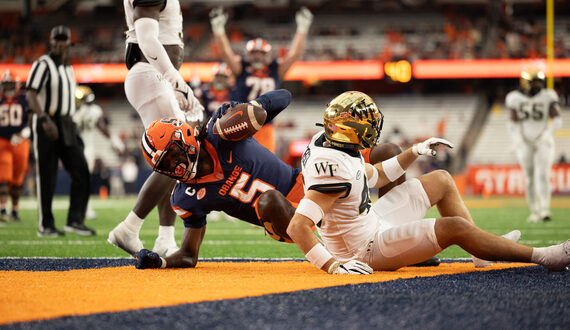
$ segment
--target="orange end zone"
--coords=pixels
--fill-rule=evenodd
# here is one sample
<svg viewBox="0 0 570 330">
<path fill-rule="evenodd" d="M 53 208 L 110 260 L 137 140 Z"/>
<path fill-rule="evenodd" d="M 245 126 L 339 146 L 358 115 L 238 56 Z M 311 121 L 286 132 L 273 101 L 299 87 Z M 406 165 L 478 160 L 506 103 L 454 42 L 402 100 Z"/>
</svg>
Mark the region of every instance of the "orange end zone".
<svg viewBox="0 0 570 330">
<path fill-rule="evenodd" d="M 392 272 L 378 272 L 369 276 L 331 276 L 317 269 L 308 262 L 203 262 L 193 269 L 137 270 L 133 267 L 125 267 L 79 270 L 42 272 L 22 271 L 0 271 L 0 283 L 4 283 L 0 295 L 0 324 L 53 318 L 72 315 L 85 315 L 95 313 L 112 312 L 225 299 L 232 299 L 351 284 L 382 282 L 405 278 L 426 277 L 528 266 L 532 264 L 516 263 L 502 263 L 483 269 L 475 269 L 471 263 L 443 263 L 437 267 L 408 267 Z"/>
</svg>

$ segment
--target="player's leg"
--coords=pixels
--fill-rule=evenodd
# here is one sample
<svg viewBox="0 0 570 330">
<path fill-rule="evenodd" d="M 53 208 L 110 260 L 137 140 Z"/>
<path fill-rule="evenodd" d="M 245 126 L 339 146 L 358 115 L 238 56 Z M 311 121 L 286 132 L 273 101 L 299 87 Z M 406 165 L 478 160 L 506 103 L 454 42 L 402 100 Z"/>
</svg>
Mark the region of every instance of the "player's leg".
<svg viewBox="0 0 570 330">
<path fill-rule="evenodd" d="M 530 262 L 537 263 L 552 271 L 560 271 L 570 264 L 570 240 L 558 245 L 551 246 L 543 248 L 534 248 L 519 244 L 507 239 L 485 231 L 477 227 L 460 217 L 444 217 L 436 220 L 434 229 L 438 244 L 443 249 L 455 244 L 459 246 L 471 254 L 485 260 L 513 261 L 518 262 Z"/>
<path fill-rule="evenodd" d="M 19 212 L 19 199 L 21 195 L 23 188 L 24 177 L 28 169 L 29 149 L 29 140 L 25 139 L 27 140 L 22 141 L 19 145 L 14 147 L 14 157 L 13 161 L 14 163 L 13 178 L 11 183 L 10 192 L 12 203 L 11 215 L 10 216 L 12 221 L 20 221 Z"/>
<path fill-rule="evenodd" d="M 93 138 L 94 137 L 90 134 L 94 132 L 89 132 L 89 134 L 82 135 L 82 139 L 84 143 L 84 155 L 87 163 L 90 176 L 90 182 L 91 182 L 93 170 L 95 162 L 95 148 Z M 91 197 L 90 193 L 87 206 L 85 218 L 88 219 L 96 219 L 97 215 L 95 211 L 92 206 Z"/>
<path fill-rule="evenodd" d="M 531 213 L 526 221 L 531 222 L 536 222 L 540 220 L 539 214 L 539 210 L 537 206 L 537 202 L 535 182 L 534 153 L 534 148 L 527 143 L 524 143 L 516 149 L 516 155 L 525 177 L 525 189 L 526 187 L 525 196 Z"/>
<path fill-rule="evenodd" d="M 549 221 L 551 218 L 550 207 L 551 197 L 551 193 L 550 177 L 551 169 L 554 159 L 554 142 L 552 137 L 543 140 L 536 149 L 536 151 L 533 157 L 534 158 L 536 195 L 537 203 L 540 207 L 538 215 L 539 215 L 541 221 Z"/>
<path fill-rule="evenodd" d="M 160 79 L 161 75 L 149 63 L 137 63 L 128 73 L 125 82 L 125 93 L 129 102 L 137 111 L 146 129 L 155 119 L 174 117 L 184 120 L 183 114 L 178 107 L 172 88 L 166 80 Z M 144 247 L 139 238 L 139 233 L 145 219 L 150 212 L 166 194 L 170 194 L 173 180 L 163 175 L 153 172 L 147 179 L 138 195 L 136 204 L 126 218 L 109 233 L 108 242 L 120 248 L 133 255 Z M 172 237 L 167 241 L 174 241 L 174 216 L 162 219 L 160 215 L 168 215 L 168 210 L 161 206 L 159 212 L 159 220 L 162 226 L 172 227 L 168 230 L 159 230 L 159 236 L 166 235 Z"/>
<path fill-rule="evenodd" d="M 161 256 L 167 256 L 178 250 L 174 234 L 174 226 L 176 218 L 176 215 L 170 203 L 170 196 L 176 182 L 176 180 L 166 177 L 171 180 L 163 183 L 165 191 L 162 197 L 157 203 L 159 218 L 159 233 L 154 245 L 153 251 L 158 253 Z M 163 177 L 158 180 L 162 181 Z M 165 177 L 163 174 L 159 176 Z M 159 174 L 155 172 L 154 174 Z"/>
<path fill-rule="evenodd" d="M 293 206 L 286 198 L 283 194 L 276 190 L 268 190 L 261 195 L 256 204 L 256 211 L 259 219 L 262 221 L 268 235 L 279 241 L 292 242 L 286 231 L 290 221 L 295 212 L 295 208 Z"/>
<path fill-rule="evenodd" d="M 0 222 L 6 222 L 10 219 L 7 210 L 7 205 L 9 194 L 9 188 L 10 182 L 12 178 L 11 175 L 13 171 L 12 150 L 10 142 L 8 139 L 2 138 L 0 136 L 0 168 L 2 168 L 2 171 L 0 171 Z"/>
</svg>

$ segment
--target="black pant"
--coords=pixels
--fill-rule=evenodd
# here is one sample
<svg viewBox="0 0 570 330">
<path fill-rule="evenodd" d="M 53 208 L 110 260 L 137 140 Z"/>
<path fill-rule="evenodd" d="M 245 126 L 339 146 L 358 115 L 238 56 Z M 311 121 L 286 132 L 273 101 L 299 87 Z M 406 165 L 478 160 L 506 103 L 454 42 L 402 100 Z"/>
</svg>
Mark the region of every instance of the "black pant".
<svg viewBox="0 0 570 330">
<path fill-rule="evenodd" d="M 60 158 L 64 167 L 71 177 L 70 203 L 67 220 L 67 224 L 76 223 L 82 224 L 84 220 L 90 191 L 90 176 L 83 149 L 83 143 L 80 138 L 75 125 L 70 117 L 50 117 L 58 127 L 59 137 L 57 141 L 51 141 L 46 135 L 41 125 L 42 120 L 34 116 L 33 123 L 34 132 L 33 145 L 36 162 L 36 187 L 40 186 L 38 190 L 39 229 L 54 228 L 54 217 L 52 211 L 52 202 L 57 180 L 58 163 Z"/>
</svg>

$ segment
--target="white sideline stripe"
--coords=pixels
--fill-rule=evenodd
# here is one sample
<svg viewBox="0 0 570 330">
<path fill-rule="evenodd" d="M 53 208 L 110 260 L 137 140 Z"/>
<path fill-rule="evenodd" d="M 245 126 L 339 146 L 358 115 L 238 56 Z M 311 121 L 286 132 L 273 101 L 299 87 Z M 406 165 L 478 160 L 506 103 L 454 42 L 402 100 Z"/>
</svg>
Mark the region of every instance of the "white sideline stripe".
<svg viewBox="0 0 570 330">
<path fill-rule="evenodd" d="M 43 240 L 11 240 L 6 242 L 7 245 L 38 246 L 36 245 L 81 245 L 85 246 L 94 245 L 109 245 L 108 241 L 100 240 L 74 240 L 74 241 L 42 239 Z M 248 240 L 242 241 L 222 240 L 218 241 L 210 240 L 206 240 L 201 244 L 217 246 L 218 245 L 270 245 L 278 242 L 268 238 L 267 240 Z"/>
</svg>

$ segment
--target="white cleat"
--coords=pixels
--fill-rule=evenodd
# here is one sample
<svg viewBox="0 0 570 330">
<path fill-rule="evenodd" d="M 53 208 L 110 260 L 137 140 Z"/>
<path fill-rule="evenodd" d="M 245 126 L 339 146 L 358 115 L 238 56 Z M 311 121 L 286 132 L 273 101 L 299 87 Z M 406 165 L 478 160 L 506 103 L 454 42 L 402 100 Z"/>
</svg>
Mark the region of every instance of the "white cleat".
<svg viewBox="0 0 570 330">
<path fill-rule="evenodd" d="M 172 254 L 179 250 L 178 245 L 177 247 L 176 242 L 170 239 L 163 238 L 159 236 L 156 240 L 153 248 L 152 251 L 156 252 L 159 256 L 164 257 L 170 256 Z"/>
<path fill-rule="evenodd" d="M 522 233 L 518 230 L 514 230 L 506 234 L 502 235 L 502 237 L 507 239 L 516 243 L 520 240 L 521 234 Z M 485 260 L 472 256 L 472 260 L 475 267 L 478 268 L 484 268 L 492 265 L 494 264 L 490 261 Z"/>
<path fill-rule="evenodd" d="M 109 233 L 107 241 L 111 244 L 122 249 L 128 253 L 134 256 L 139 251 L 144 248 L 142 243 L 139 238 L 137 233 L 129 229 L 124 222 L 122 222 L 118 225 Z"/>
<path fill-rule="evenodd" d="M 542 219 L 541 218 L 538 214 L 532 213 L 532 215 L 531 213 L 527 219 L 527 222 L 532 223 L 537 223 L 541 222 Z"/>
</svg>

